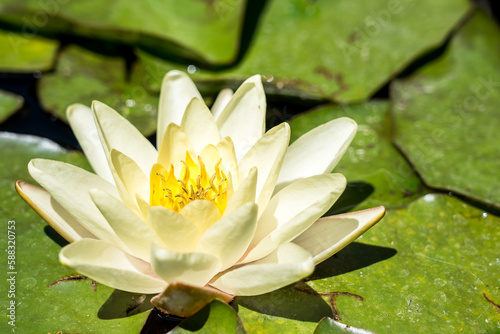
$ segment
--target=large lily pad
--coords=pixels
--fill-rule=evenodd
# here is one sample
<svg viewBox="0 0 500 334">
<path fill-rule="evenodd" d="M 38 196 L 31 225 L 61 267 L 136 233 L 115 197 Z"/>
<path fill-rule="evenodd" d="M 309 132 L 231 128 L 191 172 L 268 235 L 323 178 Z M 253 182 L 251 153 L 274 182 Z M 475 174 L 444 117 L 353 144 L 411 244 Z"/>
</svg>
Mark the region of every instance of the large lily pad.
<svg viewBox="0 0 500 334">
<path fill-rule="evenodd" d="M 53 40 L 29 34 L 22 34 L 0 30 L 0 72 L 23 72 L 46 71 L 51 69 L 59 43 Z"/>
<path fill-rule="evenodd" d="M 469 0 L 424 1 L 388 0 L 356 1 L 349 0 L 341 1 L 272 0 L 268 3 L 247 53 L 235 68 L 224 72 L 214 73 L 204 70 L 197 71 L 192 77 L 213 92 L 229 82 L 236 84 L 254 74 L 259 73 L 266 76 L 266 88 L 269 93 L 348 102 L 365 100 L 419 56 L 443 43 L 448 34 L 469 10 Z M 158 67 L 161 76 L 166 70 L 180 67 L 172 63 L 163 62 L 143 54 L 144 65 L 153 71 Z M 157 85 L 150 88 L 157 90 Z"/>
<path fill-rule="evenodd" d="M 344 174 L 349 182 L 346 192 L 333 209 L 351 209 L 356 205 L 360 205 L 355 209 L 368 208 L 382 205 L 388 208 L 403 206 L 422 194 L 425 190 L 419 178 L 391 142 L 390 135 L 391 128 L 388 112 L 388 103 L 380 101 L 366 103 L 349 106 L 327 105 L 293 118 L 290 122 L 292 132 L 291 141 L 293 141 L 308 131 L 333 119 L 346 116 L 354 119 L 358 124 L 358 131 L 353 141 L 335 171 Z"/>
<path fill-rule="evenodd" d="M 364 234 L 361 240 L 363 244 L 353 243 L 333 257 L 320 264 L 307 284 L 319 292 L 341 291 L 356 294 L 364 299 L 339 294 L 336 303 L 342 323 L 380 333 L 431 333 L 437 331 L 451 333 L 463 332 L 478 333 L 496 333 L 500 328 L 498 304 L 500 300 L 500 262 L 498 251 L 500 240 L 500 219 L 470 206 L 451 196 L 429 194 L 409 205 L 407 209 L 390 211 L 378 225 Z M 383 256 L 382 247 L 396 250 L 397 254 L 385 260 L 370 264 L 369 262 Z M 367 261 L 366 255 L 373 259 Z M 374 248 L 368 253 L 368 247 Z"/>
<path fill-rule="evenodd" d="M 140 81 L 129 81 L 126 77 L 126 64 L 122 58 L 103 56 L 77 46 L 70 46 L 61 53 L 55 72 L 45 75 L 40 81 L 40 96 L 43 106 L 65 121 L 66 117 L 65 111 L 68 106 L 75 103 L 80 103 L 90 106 L 93 100 L 98 100 L 111 106 L 129 120 L 145 135 L 152 135 L 156 129 L 156 116 L 158 99 L 157 95 L 148 94 Z"/>
<path fill-rule="evenodd" d="M 16 26 L 30 34 L 46 33 L 51 34 L 69 34 L 136 45 L 170 57 L 193 59 L 203 63 L 231 63 L 237 55 L 246 1 L 240 0 L 228 0 L 208 1 L 186 0 L 181 2 L 176 0 L 152 0 L 144 1 L 116 0 L 103 2 L 98 0 L 76 1 L 68 1 L 2 0 L 0 4 L 0 20 Z"/>
<path fill-rule="evenodd" d="M 54 333 L 58 332 L 85 333 L 89 332 L 100 333 L 138 333 L 147 316 L 147 312 L 131 315 L 143 309 L 136 307 L 133 311 L 128 313 L 138 296 L 124 293 L 118 298 L 119 293 L 103 285 L 97 285 L 95 293 L 90 280 L 61 283 L 49 288 L 48 285 L 67 275 L 74 274 L 72 270 L 60 264 L 58 260 L 58 253 L 64 241 L 15 193 L 14 182 L 19 179 L 32 182 L 26 167 L 31 158 L 40 157 L 60 160 L 87 168 L 90 167 L 81 153 L 69 152 L 49 140 L 29 136 L 0 133 L 0 146 L 3 157 L 0 168 L 0 200 L 2 204 L 0 210 L 3 221 L 4 231 L 0 237 L 2 248 L 7 250 L 7 221 L 15 221 L 15 231 L 16 260 L 15 267 L 8 270 L 15 272 L 15 298 L 7 298 L 7 291 L 11 288 L 5 281 L 0 285 L 3 297 L 0 304 L 4 311 L 10 306 L 10 300 L 16 300 L 16 311 L 15 331 L 21 333 Z M 12 332 L 12 326 L 7 323 L 9 319 L 5 317 L 0 324 L 1 333 Z M 5 253 L 1 260 L 2 267 L 7 269 L 7 257 Z"/>
<path fill-rule="evenodd" d="M 13 114 L 21 107 L 23 103 L 23 99 L 21 96 L 1 90 L 0 91 L 0 122 L 2 122 Z"/>
<path fill-rule="evenodd" d="M 184 321 L 177 327 L 169 333 L 176 334 L 183 334 L 200 332 L 207 333 L 225 333 L 244 334 L 246 331 L 240 319 L 234 309 L 221 301 L 215 300 L 200 311 L 194 316 Z"/>
<path fill-rule="evenodd" d="M 392 87 L 394 99 L 393 113 L 395 126 L 394 138 L 395 142 L 407 156 L 429 186 L 453 191 L 496 206 L 500 208 L 500 189 L 497 181 L 500 168 L 499 154 L 500 132 L 500 71 L 500 29 L 488 16 L 479 10 L 467 25 L 463 27 L 451 42 L 447 51 L 441 58 L 421 69 L 408 79 L 396 82 Z"/>
</svg>

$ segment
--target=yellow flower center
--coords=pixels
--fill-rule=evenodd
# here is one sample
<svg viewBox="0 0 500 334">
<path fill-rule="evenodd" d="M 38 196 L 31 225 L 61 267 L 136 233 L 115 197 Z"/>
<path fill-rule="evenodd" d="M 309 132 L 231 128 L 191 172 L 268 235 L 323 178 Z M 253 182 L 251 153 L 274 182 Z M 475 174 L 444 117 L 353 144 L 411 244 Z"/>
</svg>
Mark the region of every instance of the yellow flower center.
<svg viewBox="0 0 500 334">
<path fill-rule="evenodd" d="M 181 161 L 183 166 L 179 178 L 175 177 L 174 167 L 172 164 L 168 170 L 162 165 L 157 163 L 152 168 L 150 178 L 150 206 L 163 206 L 174 211 L 179 212 L 189 203 L 196 200 L 207 200 L 213 202 L 222 214 L 227 206 L 229 182 L 222 164 L 222 159 L 219 159 L 213 168 L 214 172 L 212 175 L 208 175 L 206 167 L 201 157 L 198 155 L 198 164 L 193 160 L 187 151 L 185 161 Z"/>
</svg>

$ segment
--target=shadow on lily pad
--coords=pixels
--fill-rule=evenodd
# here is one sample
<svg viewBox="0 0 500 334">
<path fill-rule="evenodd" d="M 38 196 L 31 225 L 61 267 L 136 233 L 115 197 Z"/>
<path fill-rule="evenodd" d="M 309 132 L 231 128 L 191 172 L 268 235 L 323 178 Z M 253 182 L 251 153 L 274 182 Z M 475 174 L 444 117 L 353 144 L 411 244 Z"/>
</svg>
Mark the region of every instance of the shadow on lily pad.
<svg viewBox="0 0 500 334">
<path fill-rule="evenodd" d="M 332 310 L 329 304 L 311 288 L 304 284 L 299 283 L 262 295 L 243 297 L 237 297 L 233 303 L 233 307 L 242 306 L 260 313 L 301 321 L 318 322 L 323 318 L 332 316 Z"/>
<path fill-rule="evenodd" d="M 392 257 L 397 253 L 396 249 L 353 242 L 333 256 L 316 266 L 314 273 L 311 275 L 310 280 L 314 280 L 324 278 L 340 275 L 366 267 L 378 262 L 383 261 Z"/>
<path fill-rule="evenodd" d="M 123 318 L 147 311 L 148 311 L 154 308 L 150 301 L 154 295 L 141 294 L 137 293 L 132 293 L 120 290 L 114 290 L 113 292 L 101 307 L 98 312 L 98 317 L 101 319 L 112 319 Z"/>
<path fill-rule="evenodd" d="M 343 193 L 335 203 L 323 216 L 329 216 L 338 214 L 346 212 L 353 209 L 365 200 L 374 192 L 374 188 L 371 184 L 364 182 L 357 181 L 359 182 L 349 182 L 346 187 Z"/>
<path fill-rule="evenodd" d="M 63 247 L 69 244 L 70 243 L 66 240 L 54 230 L 51 226 L 47 225 L 44 228 L 44 233 L 57 244 L 61 247 Z"/>
</svg>

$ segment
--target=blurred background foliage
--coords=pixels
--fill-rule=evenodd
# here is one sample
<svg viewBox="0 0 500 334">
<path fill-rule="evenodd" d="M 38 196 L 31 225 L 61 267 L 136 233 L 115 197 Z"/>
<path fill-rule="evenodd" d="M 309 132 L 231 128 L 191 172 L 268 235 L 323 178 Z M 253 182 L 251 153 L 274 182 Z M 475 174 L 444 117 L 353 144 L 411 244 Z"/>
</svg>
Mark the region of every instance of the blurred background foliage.
<svg viewBox="0 0 500 334">
<path fill-rule="evenodd" d="M 197 331 L 317 333 L 454 332 L 500 333 L 500 123 L 500 29 L 498 25 L 499 6 L 496 1 L 442 0 L 374 0 L 370 1 L 328 0 L 152 0 L 140 1 L 118 0 L 0 0 L 0 143 L 3 158 L 0 173 L 2 218 L 17 220 L 19 245 L 18 328 L 24 332 L 57 333 L 68 332 L 135 333 L 193 332 Z M 345 193 L 327 214 L 384 205 L 388 210 L 386 217 L 363 237 L 320 265 L 308 280 L 262 296 L 237 298 L 231 307 L 216 301 L 182 324 L 158 318 L 147 298 L 100 286 L 95 293 L 87 281 L 46 286 L 73 271 L 58 263 L 57 254 L 64 242 L 16 195 L 13 185 L 17 178 L 32 182 L 25 168 L 30 158 L 43 157 L 62 160 L 90 169 L 65 119 L 66 106 L 99 100 L 118 110 L 154 142 L 158 98 L 163 75 L 174 68 L 189 73 L 209 105 L 221 88 L 235 88 L 250 75 L 261 73 L 268 100 L 267 127 L 290 121 L 293 139 L 332 119 L 348 115 L 359 124 L 358 134 L 335 171 L 345 174 L 349 182 Z"/>
</svg>

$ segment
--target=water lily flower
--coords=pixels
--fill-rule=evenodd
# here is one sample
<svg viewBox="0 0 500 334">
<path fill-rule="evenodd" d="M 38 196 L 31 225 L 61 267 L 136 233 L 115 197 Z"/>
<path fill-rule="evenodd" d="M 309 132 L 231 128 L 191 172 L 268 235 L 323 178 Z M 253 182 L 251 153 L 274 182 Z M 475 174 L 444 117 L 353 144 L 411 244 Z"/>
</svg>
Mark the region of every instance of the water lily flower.
<svg viewBox="0 0 500 334">
<path fill-rule="evenodd" d="M 186 74 L 174 70 L 165 76 L 160 97 L 156 149 L 133 125 L 111 108 L 97 101 L 89 108 L 82 105 L 71 105 L 67 111 L 68 120 L 95 174 L 63 162 L 40 159 L 33 159 L 28 166 L 30 174 L 44 189 L 18 180 L 17 190 L 26 202 L 63 237 L 70 242 L 60 251 L 60 262 L 93 279 L 114 288 L 137 293 L 159 293 L 179 283 L 221 292 L 229 296 L 263 294 L 305 278 L 313 272 L 314 266 L 340 250 L 377 222 L 385 212 L 383 207 L 321 218 L 343 192 L 347 182 L 343 175 L 330 173 L 342 156 L 355 134 L 357 125 L 349 118 L 336 119 L 311 130 L 289 146 L 290 128 L 285 122 L 265 132 L 266 102 L 260 76 L 250 77 L 236 91 L 222 90 L 211 110 L 205 105 L 196 87 Z"/>
</svg>

